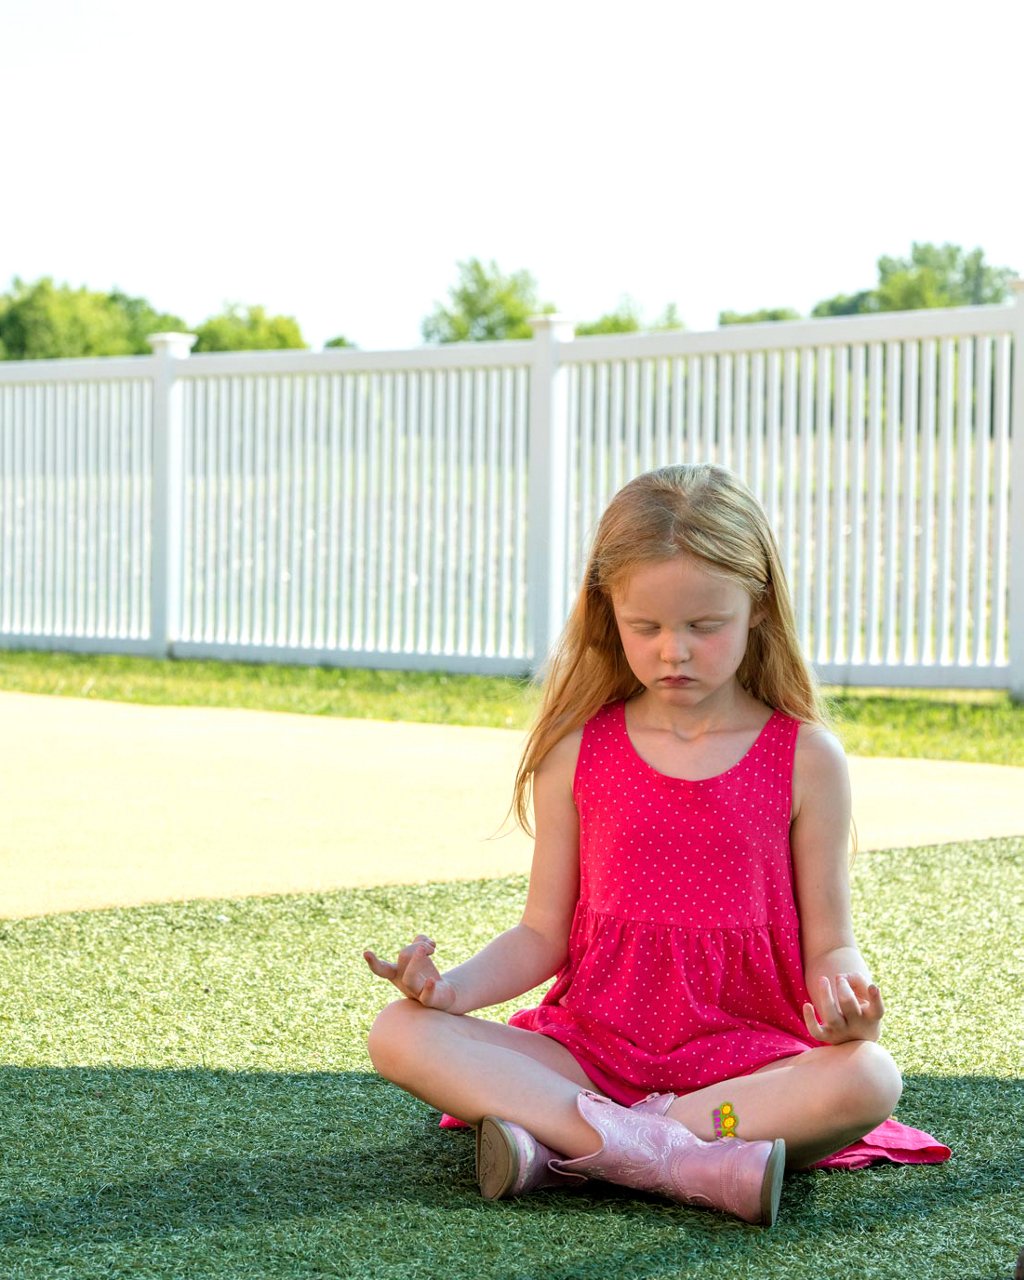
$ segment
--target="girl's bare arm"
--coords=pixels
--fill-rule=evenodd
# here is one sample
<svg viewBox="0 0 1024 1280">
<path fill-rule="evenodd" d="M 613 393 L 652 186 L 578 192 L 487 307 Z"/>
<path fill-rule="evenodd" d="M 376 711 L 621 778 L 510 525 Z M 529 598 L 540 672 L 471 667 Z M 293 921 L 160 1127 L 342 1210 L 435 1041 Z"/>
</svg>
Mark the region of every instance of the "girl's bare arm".
<svg viewBox="0 0 1024 1280">
<path fill-rule="evenodd" d="M 806 986 L 814 1004 L 804 1006 L 805 1023 L 816 1039 L 833 1044 L 855 1039 L 879 1039 L 883 1009 L 881 995 L 855 942 L 852 922 L 848 866 L 851 805 L 848 766 L 840 744 L 831 733 L 815 726 L 801 727 L 794 771 L 794 812 L 791 839 Z"/>
</svg>

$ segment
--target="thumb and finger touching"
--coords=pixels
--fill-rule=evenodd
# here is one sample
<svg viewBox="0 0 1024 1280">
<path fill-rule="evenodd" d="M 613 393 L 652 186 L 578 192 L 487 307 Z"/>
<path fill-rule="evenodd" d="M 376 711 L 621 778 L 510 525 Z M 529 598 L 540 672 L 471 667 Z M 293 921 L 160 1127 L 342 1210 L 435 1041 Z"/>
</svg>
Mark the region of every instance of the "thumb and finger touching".
<svg viewBox="0 0 1024 1280">
<path fill-rule="evenodd" d="M 805 1024 L 812 1037 L 823 1043 L 840 1043 L 856 1036 L 850 1032 L 864 1024 L 878 1025 L 885 1011 L 880 990 L 876 984 L 870 983 L 860 974 L 839 974 L 835 981 L 835 991 L 828 977 L 821 978 L 818 999 L 819 1014 L 815 1005 L 809 1001 L 804 1004 L 802 1010 Z"/>
<path fill-rule="evenodd" d="M 399 952 L 396 963 L 383 960 L 370 949 L 363 951 L 363 957 L 371 971 L 377 976 L 388 980 L 404 995 L 431 1007 L 444 1008 L 451 1004 L 454 996 L 433 962 L 432 958 L 437 946 L 427 935 L 418 934 L 413 942 Z"/>
</svg>

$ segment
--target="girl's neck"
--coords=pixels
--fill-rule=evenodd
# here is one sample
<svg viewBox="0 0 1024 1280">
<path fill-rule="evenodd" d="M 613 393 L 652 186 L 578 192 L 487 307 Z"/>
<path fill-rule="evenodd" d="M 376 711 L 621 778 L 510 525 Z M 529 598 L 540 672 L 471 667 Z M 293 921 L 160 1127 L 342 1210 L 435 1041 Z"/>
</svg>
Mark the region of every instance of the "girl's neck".
<svg viewBox="0 0 1024 1280">
<path fill-rule="evenodd" d="M 637 729 L 669 732 L 685 740 L 691 740 L 713 733 L 743 732 L 751 728 L 761 728 L 771 715 L 771 709 L 752 696 L 737 681 L 735 685 L 720 689 L 714 696 L 694 707 L 667 704 L 659 700 L 647 690 L 630 699 L 630 720 Z"/>
<path fill-rule="evenodd" d="M 695 707 L 686 719 L 676 714 L 665 715 L 665 707 L 655 707 L 652 720 L 645 719 L 644 694 L 628 702 L 625 711 L 625 728 L 634 752 L 649 766 L 665 776 L 695 782 L 718 777 L 738 764 L 753 747 L 773 714 L 769 708 L 745 693 L 731 712 L 724 707 Z"/>
</svg>

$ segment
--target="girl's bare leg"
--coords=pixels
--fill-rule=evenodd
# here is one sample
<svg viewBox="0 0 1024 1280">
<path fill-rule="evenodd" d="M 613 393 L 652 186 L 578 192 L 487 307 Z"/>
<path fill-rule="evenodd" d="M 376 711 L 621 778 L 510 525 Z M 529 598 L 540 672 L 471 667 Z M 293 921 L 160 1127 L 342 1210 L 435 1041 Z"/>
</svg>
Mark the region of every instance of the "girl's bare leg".
<svg viewBox="0 0 1024 1280">
<path fill-rule="evenodd" d="M 728 1080 L 678 1098 L 667 1113 L 705 1141 L 715 1137 L 713 1112 L 728 1101 L 737 1120 L 736 1136 L 747 1140 L 785 1138 L 788 1168 L 803 1168 L 859 1139 L 890 1115 L 903 1090 L 900 1074 L 889 1054 L 875 1042 L 856 1041 L 836 1046 L 821 1046 L 772 1063 L 750 1075 Z"/>
<path fill-rule="evenodd" d="M 582 1088 L 599 1093 L 567 1049 L 548 1037 L 468 1015 L 457 1016 L 428 1009 L 411 1000 L 400 1000 L 384 1009 L 371 1032 L 369 1046 L 374 1066 L 383 1076 L 428 1103 L 474 1125 L 489 1113 L 520 1124 L 546 1145 L 569 1158 L 592 1154 L 597 1146 L 594 1131 L 577 1113 L 576 1098 Z M 715 1138 L 713 1111 L 730 1102 L 737 1120 L 736 1135 L 747 1140 L 785 1138 L 788 1168 L 803 1168 L 857 1140 L 890 1115 L 903 1089 L 900 1074 L 888 1053 L 874 1042 L 858 1041 L 836 1046 L 823 1046 L 771 1063 L 752 1074 L 724 1081 L 678 1098 L 667 1113 L 705 1141 Z"/>
<path fill-rule="evenodd" d="M 542 1142 L 567 1158 L 592 1154 L 599 1144 L 593 1129 L 580 1117 L 575 1102 L 582 1088 L 598 1092 L 567 1049 L 548 1037 L 468 1015 L 453 1015 L 425 1007 L 408 998 L 387 1006 L 376 1021 L 369 1037 L 370 1056 L 378 1072 L 416 1097 L 473 1125 L 490 1113 L 521 1125 Z"/>
</svg>

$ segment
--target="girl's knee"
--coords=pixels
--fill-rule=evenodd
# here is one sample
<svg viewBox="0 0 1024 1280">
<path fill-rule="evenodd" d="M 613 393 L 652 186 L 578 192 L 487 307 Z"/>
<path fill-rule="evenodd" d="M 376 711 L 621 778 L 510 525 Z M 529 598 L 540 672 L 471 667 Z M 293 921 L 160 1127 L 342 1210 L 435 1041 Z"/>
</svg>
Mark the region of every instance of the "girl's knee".
<svg viewBox="0 0 1024 1280">
<path fill-rule="evenodd" d="M 858 1119 L 872 1128 L 890 1116 L 901 1096 L 903 1084 L 899 1069 L 888 1051 L 875 1042 L 863 1041 L 851 1046 L 848 1059 L 844 1093 L 849 1107 L 858 1114 Z"/>
<path fill-rule="evenodd" d="M 410 999 L 402 998 L 386 1006 L 376 1018 L 368 1036 L 368 1049 L 370 1058 L 375 1070 L 386 1078 L 393 1079 L 400 1071 L 402 1062 L 407 1059 L 414 1042 L 417 1015 L 424 1012 L 422 1006 Z"/>
</svg>

